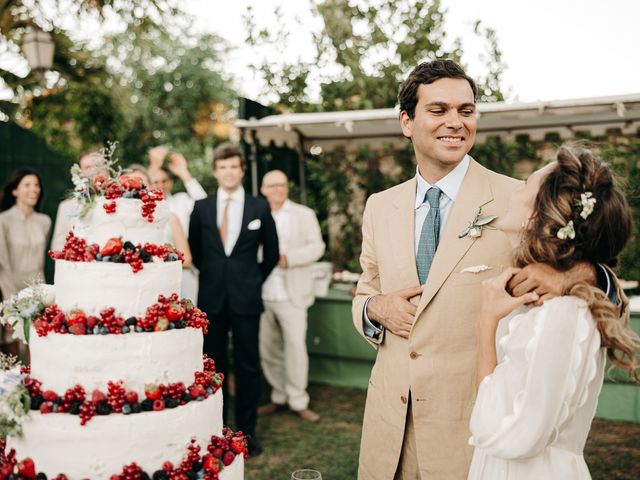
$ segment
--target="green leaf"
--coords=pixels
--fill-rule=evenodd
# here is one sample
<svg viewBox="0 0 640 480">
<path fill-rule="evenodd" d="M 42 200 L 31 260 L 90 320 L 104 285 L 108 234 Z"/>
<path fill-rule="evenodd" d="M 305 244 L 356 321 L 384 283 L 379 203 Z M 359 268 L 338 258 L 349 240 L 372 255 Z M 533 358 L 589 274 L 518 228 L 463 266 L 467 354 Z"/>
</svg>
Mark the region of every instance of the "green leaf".
<svg viewBox="0 0 640 480">
<path fill-rule="evenodd" d="M 497 218 L 497 215 L 489 215 L 491 216 L 482 217 L 476 220 L 474 223 L 475 226 L 484 226 L 490 223 Z"/>
</svg>

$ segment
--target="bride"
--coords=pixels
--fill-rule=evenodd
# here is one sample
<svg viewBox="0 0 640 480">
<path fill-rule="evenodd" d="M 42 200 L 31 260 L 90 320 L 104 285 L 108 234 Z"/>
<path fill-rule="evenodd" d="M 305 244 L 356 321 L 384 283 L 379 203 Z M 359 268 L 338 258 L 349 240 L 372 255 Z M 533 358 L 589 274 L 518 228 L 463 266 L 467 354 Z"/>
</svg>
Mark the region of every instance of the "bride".
<svg viewBox="0 0 640 480">
<path fill-rule="evenodd" d="M 625 369 L 638 379 L 635 353 L 638 349 L 637 337 L 628 327 L 629 315 L 623 298 L 623 316 L 600 290 L 585 284 L 575 285 L 562 296 L 547 301 L 537 307 L 531 306 L 540 300 L 535 292 L 516 298 L 508 294 L 505 287 L 518 268 L 511 268 L 483 284 L 483 304 L 477 325 L 478 341 L 478 394 L 470 422 L 471 444 L 476 446 L 468 479 L 506 480 L 511 479 L 579 480 L 591 478 L 583 456 L 583 450 L 595 411 L 603 380 L 606 356 L 615 366 Z M 533 173 L 513 198 L 508 212 L 495 223 L 510 239 L 514 247 L 514 264 L 520 268 L 539 261 L 564 270 L 582 261 L 612 268 L 631 234 L 632 214 L 624 196 L 616 187 L 610 169 L 588 151 L 577 153 L 566 147 L 559 149 L 556 161 Z"/>
</svg>

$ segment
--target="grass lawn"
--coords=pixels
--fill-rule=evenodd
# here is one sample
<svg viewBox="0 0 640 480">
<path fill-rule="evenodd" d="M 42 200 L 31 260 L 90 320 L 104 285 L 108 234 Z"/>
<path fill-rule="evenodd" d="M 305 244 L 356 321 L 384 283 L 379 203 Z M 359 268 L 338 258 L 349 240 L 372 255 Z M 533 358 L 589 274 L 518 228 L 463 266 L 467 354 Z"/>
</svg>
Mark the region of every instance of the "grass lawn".
<svg viewBox="0 0 640 480">
<path fill-rule="evenodd" d="M 318 423 L 303 422 L 289 412 L 282 412 L 259 418 L 258 433 L 264 449 L 263 454 L 247 461 L 244 477 L 248 480 L 290 480 L 291 473 L 296 469 L 311 468 L 321 471 L 324 480 L 348 480 L 356 478 L 362 416 L 366 392 L 359 389 L 312 385 L 309 390 L 312 400 L 312 406 L 322 417 Z M 595 420 L 586 448 L 585 456 L 594 480 L 637 480 L 640 476 L 640 424 Z"/>
</svg>

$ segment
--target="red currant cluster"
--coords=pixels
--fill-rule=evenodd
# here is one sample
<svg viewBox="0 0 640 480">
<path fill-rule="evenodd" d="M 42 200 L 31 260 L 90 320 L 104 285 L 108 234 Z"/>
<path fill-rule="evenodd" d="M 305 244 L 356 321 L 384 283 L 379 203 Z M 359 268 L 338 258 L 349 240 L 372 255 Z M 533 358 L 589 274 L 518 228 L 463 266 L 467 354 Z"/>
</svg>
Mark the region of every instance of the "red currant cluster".
<svg viewBox="0 0 640 480">
<path fill-rule="evenodd" d="M 156 208 L 156 203 L 163 199 L 163 194 L 161 190 L 155 189 L 154 190 L 140 191 L 140 198 L 143 202 L 142 209 L 142 216 L 147 219 L 151 223 L 154 219 L 153 215 Z"/>
<path fill-rule="evenodd" d="M 199 462 L 201 457 L 199 453 L 201 449 L 197 444 L 195 438 L 192 438 L 190 443 L 188 447 L 188 452 L 184 457 L 180 465 L 180 469 L 186 472 L 190 471 L 197 462 Z"/>
<path fill-rule="evenodd" d="M 143 261 L 140 256 L 139 252 L 130 250 L 125 250 L 125 262 L 130 265 L 134 273 L 140 272 L 143 268 Z"/>
<path fill-rule="evenodd" d="M 122 473 L 118 475 L 112 475 L 109 480 L 141 480 L 143 471 L 135 462 L 130 464 L 123 467 Z"/>
<path fill-rule="evenodd" d="M 115 316 L 115 307 L 110 307 L 105 309 L 100 312 L 100 318 L 99 322 L 107 328 L 110 333 L 114 334 L 118 334 L 122 333 L 122 327 L 124 326 L 125 322 L 124 318 L 120 316 Z"/>
<path fill-rule="evenodd" d="M 116 202 L 114 201 L 110 201 L 112 202 L 106 202 L 103 204 L 103 208 L 107 214 L 112 214 L 116 212 Z"/>
<path fill-rule="evenodd" d="M 68 332 L 65 322 L 65 315 L 55 304 L 45 308 L 41 315 L 34 320 L 33 324 L 36 331 L 39 336 L 46 336 L 49 332 L 62 333 Z"/>
<path fill-rule="evenodd" d="M 180 400 L 185 392 L 186 392 L 186 388 L 183 382 L 178 382 L 174 383 L 171 383 L 167 385 L 166 391 L 164 396 L 167 396 L 173 399 Z"/>
<path fill-rule="evenodd" d="M 114 200 L 122 197 L 123 191 L 120 185 L 113 181 L 111 181 L 106 184 L 106 188 L 104 192 L 105 198 L 109 200 Z"/>
<path fill-rule="evenodd" d="M 96 412 L 96 407 L 93 402 L 85 401 L 80 407 L 79 416 L 81 420 L 81 425 L 83 426 L 95 416 Z"/>
<path fill-rule="evenodd" d="M 163 259 L 165 261 L 175 261 L 179 260 L 184 263 L 184 254 L 176 249 L 172 244 L 166 243 L 162 245 L 156 245 L 145 243 L 142 248 L 146 251 L 153 256 Z"/>
<path fill-rule="evenodd" d="M 87 262 L 95 260 L 96 255 L 99 253 L 99 246 L 96 244 L 87 245 L 86 240 L 76 236 L 70 231 L 66 238 L 65 244 L 62 250 L 58 251 L 49 250 L 48 255 L 54 260 L 63 260 L 79 262 Z"/>
<path fill-rule="evenodd" d="M 28 392 L 31 398 L 32 397 L 42 396 L 41 385 L 42 385 L 40 381 L 35 379 L 31 377 L 25 377 L 24 381 L 24 385 Z"/>
<path fill-rule="evenodd" d="M 122 407 L 125 403 L 125 398 L 126 392 L 123 386 L 123 382 L 121 381 L 116 382 L 108 381 L 108 394 L 107 396 L 109 404 L 115 413 L 122 413 Z"/>
<path fill-rule="evenodd" d="M 203 354 L 203 362 L 204 368 L 203 366 L 203 371 L 208 373 L 212 373 L 216 371 L 215 366 L 215 361 L 209 357 L 205 354 Z"/>
<path fill-rule="evenodd" d="M 86 398 L 86 393 L 84 387 L 77 385 L 67 390 L 62 398 L 62 407 L 64 411 L 69 412 L 72 408 L 74 403 L 78 402 L 83 403 Z"/>
</svg>

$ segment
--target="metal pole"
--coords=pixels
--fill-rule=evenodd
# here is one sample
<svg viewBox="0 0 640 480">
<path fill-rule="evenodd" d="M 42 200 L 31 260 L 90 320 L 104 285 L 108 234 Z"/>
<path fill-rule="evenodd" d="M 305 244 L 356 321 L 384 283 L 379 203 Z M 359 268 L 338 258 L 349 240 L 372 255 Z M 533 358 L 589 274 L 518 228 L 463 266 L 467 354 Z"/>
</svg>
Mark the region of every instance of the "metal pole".
<svg viewBox="0 0 640 480">
<path fill-rule="evenodd" d="M 251 172 L 252 194 L 256 198 L 258 195 L 258 175 L 257 160 L 258 162 L 257 150 L 258 146 L 257 133 L 254 128 L 251 132 L 252 143 L 251 148 Z"/>
<path fill-rule="evenodd" d="M 301 203 L 305 205 L 307 204 L 306 181 L 305 176 L 305 166 L 304 139 L 302 134 L 298 131 L 298 167 L 299 173 L 300 191 L 300 195 Z"/>
</svg>

